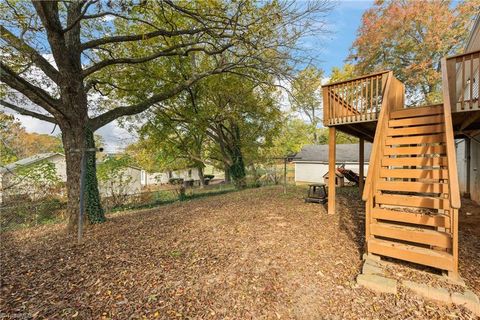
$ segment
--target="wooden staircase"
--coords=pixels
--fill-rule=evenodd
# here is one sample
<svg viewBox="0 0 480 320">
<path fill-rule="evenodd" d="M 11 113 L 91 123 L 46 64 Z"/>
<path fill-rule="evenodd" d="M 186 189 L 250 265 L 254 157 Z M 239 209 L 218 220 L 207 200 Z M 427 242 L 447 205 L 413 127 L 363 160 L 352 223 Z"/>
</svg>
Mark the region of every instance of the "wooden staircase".
<svg viewBox="0 0 480 320">
<path fill-rule="evenodd" d="M 458 209 L 460 205 L 452 123 L 448 103 L 439 105 L 414 108 L 403 108 L 403 85 L 393 77 L 388 79 L 371 155 L 369 172 L 365 186 L 363 198 L 366 202 L 366 243 L 368 252 L 379 255 L 408 261 L 448 271 L 450 275 L 456 277 L 458 270 Z"/>
</svg>

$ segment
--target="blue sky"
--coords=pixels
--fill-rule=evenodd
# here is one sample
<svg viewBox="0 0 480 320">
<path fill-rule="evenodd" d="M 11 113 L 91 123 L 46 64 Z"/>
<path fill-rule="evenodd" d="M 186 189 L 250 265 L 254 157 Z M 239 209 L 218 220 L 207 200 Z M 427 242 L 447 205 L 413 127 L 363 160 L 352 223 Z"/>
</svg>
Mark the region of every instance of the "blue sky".
<svg viewBox="0 0 480 320">
<path fill-rule="evenodd" d="M 317 48 L 319 53 L 317 66 L 323 69 L 327 77 L 330 75 L 332 67 L 341 67 L 348 55 L 351 45 L 355 39 L 357 30 L 360 25 L 362 15 L 364 11 L 373 5 L 373 0 L 340 0 L 335 2 L 335 6 L 327 17 L 328 27 L 332 32 L 321 39 L 322 40 L 311 44 L 314 48 Z"/>
</svg>

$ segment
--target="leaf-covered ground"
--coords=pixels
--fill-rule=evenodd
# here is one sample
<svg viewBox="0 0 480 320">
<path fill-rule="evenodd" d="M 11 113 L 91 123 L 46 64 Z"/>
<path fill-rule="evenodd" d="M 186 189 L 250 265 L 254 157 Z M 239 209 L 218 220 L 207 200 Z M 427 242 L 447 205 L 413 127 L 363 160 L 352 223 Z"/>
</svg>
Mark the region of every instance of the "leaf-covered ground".
<svg viewBox="0 0 480 320">
<path fill-rule="evenodd" d="M 340 190 L 338 214 L 329 216 L 322 205 L 303 203 L 304 189 L 295 189 L 284 195 L 281 188 L 272 187 L 242 191 L 169 205 L 144 211 L 122 213 L 111 216 L 107 223 L 90 228 L 83 245 L 76 245 L 75 237 L 66 235 L 60 225 L 5 233 L 1 235 L 1 287 L 0 318 L 19 318 L 136 319 L 140 318 L 193 319 L 474 319 L 473 315 L 463 307 L 427 302 L 402 288 L 397 295 L 376 294 L 356 285 L 355 279 L 360 270 L 363 241 L 363 204 L 352 187 Z M 469 223 L 461 224 L 462 235 L 460 269 L 468 287 L 480 295 L 480 241 L 479 237 L 480 209 L 471 205 L 460 217 Z M 444 281 L 439 277 L 418 270 L 419 277 L 435 282 Z"/>
</svg>

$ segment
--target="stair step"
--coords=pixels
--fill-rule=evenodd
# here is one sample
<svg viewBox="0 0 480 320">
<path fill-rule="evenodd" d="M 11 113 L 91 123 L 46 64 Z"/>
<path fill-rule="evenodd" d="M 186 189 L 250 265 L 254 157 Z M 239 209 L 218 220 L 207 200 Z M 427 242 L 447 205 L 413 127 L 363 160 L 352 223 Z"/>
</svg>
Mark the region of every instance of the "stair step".
<svg viewBox="0 0 480 320">
<path fill-rule="evenodd" d="M 443 215 L 431 215 L 418 213 L 414 213 L 398 211 L 391 210 L 383 208 L 376 207 L 372 209 L 372 219 L 380 219 L 392 221 L 423 225 L 441 227 L 449 228 L 450 222 L 447 216 Z"/>
<path fill-rule="evenodd" d="M 444 198 L 421 196 L 398 195 L 394 194 L 382 194 L 375 196 L 376 203 L 379 204 L 391 205 L 409 207 L 417 207 L 435 209 L 449 209 L 449 200 Z"/>
<path fill-rule="evenodd" d="M 424 179 L 439 179 L 444 180 L 448 179 L 448 169 L 388 169 L 380 168 L 380 177 L 385 178 L 401 178 Z"/>
<path fill-rule="evenodd" d="M 368 239 L 368 252 L 412 262 L 437 268 L 444 270 L 453 271 L 454 267 L 454 262 L 453 257 L 450 253 L 428 249 L 400 243 L 378 239 Z"/>
<path fill-rule="evenodd" d="M 384 155 L 417 155 L 422 154 L 426 155 L 433 154 L 446 154 L 446 146 L 442 145 L 434 145 L 436 146 L 429 145 L 425 145 L 427 146 L 407 147 L 388 147 L 384 149 Z"/>
<path fill-rule="evenodd" d="M 420 125 L 425 125 L 439 123 L 443 123 L 444 121 L 444 116 L 442 115 L 437 115 L 433 116 L 428 116 L 422 117 L 410 118 L 395 120 L 389 120 L 389 124 L 388 122 L 390 128 L 399 127 L 409 126 Z"/>
<path fill-rule="evenodd" d="M 387 181 L 379 181 L 376 186 L 378 190 L 393 191 L 415 192 L 426 193 L 448 193 L 449 189 L 448 188 L 448 184 L 444 183 L 436 183 L 414 182 Z"/>
<path fill-rule="evenodd" d="M 447 157 L 404 157 L 396 158 L 384 157 L 382 160 L 382 166 L 440 166 L 447 166 Z"/>
<path fill-rule="evenodd" d="M 442 105 L 438 105 L 422 107 L 416 107 L 408 108 L 391 112 L 390 117 L 392 119 L 409 118 L 414 117 L 431 115 L 438 114 L 443 114 L 443 103 Z"/>
<path fill-rule="evenodd" d="M 451 237 L 448 233 L 433 230 L 429 230 L 416 227 L 412 227 L 389 224 L 390 223 L 374 223 L 370 225 L 370 232 L 372 235 L 395 239 L 412 242 L 444 248 L 451 248 L 452 244 Z"/>
<path fill-rule="evenodd" d="M 445 131 L 445 126 L 442 124 L 436 124 L 434 125 L 430 125 L 420 126 L 401 128 L 389 128 L 387 131 L 387 136 L 395 136 L 412 135 L 427 134 L 436 133 L 440 133 Z"/>
<path fill-rule="evenodd" d="M 436 143 L 445 142 L 445 134 L 434 134 L 432 135 L 423 135 L 419 136 L 403 137 L 397 137 L 393 138 L 391 137 L 386 139 L 386 145 L 392 145 L 415 144 L 419 144 Z"/>
</svg>

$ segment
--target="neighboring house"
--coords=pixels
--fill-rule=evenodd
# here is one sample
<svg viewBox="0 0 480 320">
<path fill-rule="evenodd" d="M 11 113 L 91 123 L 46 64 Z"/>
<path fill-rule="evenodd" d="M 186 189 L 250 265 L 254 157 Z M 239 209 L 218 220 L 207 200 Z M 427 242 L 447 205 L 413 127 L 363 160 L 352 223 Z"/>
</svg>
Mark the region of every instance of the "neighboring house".
<svg viewBox="0 0 480 320">
<path fill-rule="evenodd" d="M 65 156 L 60 153 L 43 153 L 26 158 L 2 167 L 0 167 L 0 203 L 6 203 L 11 199 L 26 196 L 31 199 L 34 200 L 44 197 L 54 191 L 61 193 L 61 188 L 55 188 L 61 183 L 66 181 L 66 167 Z"/>
<path fill-rule="evenodd" d="M 292 162 L 295 164 L 295 181 L 297 184 L 316 183 L 325 183 L 324 177 L 329 170 L 328 160 L 329 161 L 328 145 L 305 145 L 302 149 L 295 157 Z M 340 144 L 336 146 L 336 154 L 337 167 L 344 164 L 346 169 L 349 169 L 359 174 L 359 144 Z M 365 158 L 364 173 L 367 174 L 368 168 L 368 162 L 370 157 L 371 147 L 371 143 L 365 143 Z"/>
<path fill-rule="evenodd" d="M 199 172 L 198 168 L 187 168 L 183 169 L 172 170 L 167 172 L 156 172 L 152 173 L 148 172 L 145 172 L 145 179 L 142 180 L 142 186 L 148 186 L 161 184 L 165 184 L 169 183 L 169 180 L 173 178 L 174 179 L 192 180 L 196 182 L 200 180 Z M 224 172 L 214 168 L 213 166 L 207 165 L 204 169 L 204 175 L 214 175 L 215 179 L 224 179 Z"/>
<path fill-rule="evenodd" d="M 99 179 L 99 191 L 101 195 L 105 197 L 130 195 L 141 193 L 142 187 L 146 180 L 146 175 L 145 171 L 138 167 L 134 166 L 125 166 L 111 175 L 108 179 L 104 180 Z M 102 164 L 100 162 L 97 166 Z"/>
</svg>

